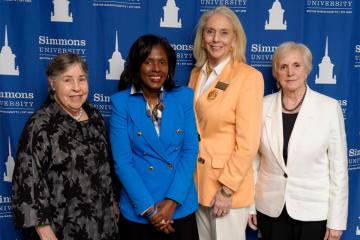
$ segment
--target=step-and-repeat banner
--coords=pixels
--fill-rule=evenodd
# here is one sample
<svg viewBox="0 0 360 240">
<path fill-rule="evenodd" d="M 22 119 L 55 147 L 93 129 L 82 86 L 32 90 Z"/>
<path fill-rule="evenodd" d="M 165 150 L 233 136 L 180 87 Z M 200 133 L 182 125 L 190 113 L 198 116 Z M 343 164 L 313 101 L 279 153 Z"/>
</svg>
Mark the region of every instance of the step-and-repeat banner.
<svg viewBox="0 0 360 240">
<path fill-rule="evenodd" d="M 342 238 L 348 240 L 360 239 L 360 139 L 360 0 L 169 0 L 0 0 L 0 199 L 0 240 L 20 239 L 20 233 L 13 228 L 11 212 L 11 182 L 15 162 L 14 158 L 20 134 L 27 119 L 45 100 L 47 93 L 47 80 L 44 71 L 50 59 L 57 54 L 65 52 L 76 52 L 85 58 L 89 66 L 90 100 L 107 119 L 111 110 L 109 100 L 111 95 L 117 91 L 117 83 L 124 66 L 129 49 L 134 40 L 147 32 L 167 37 L 177 54 L 177 64 L 176 79 L 179 84 L 186 84 L 193 64 L 192 52 L 195 27 L 200 15 L 205 11 L 221 5 L 227 6 L 235 11 L 243 24 L 248 37 L 247 50 L 247 62 L 262 72 L 264 76 L 267 95 L 276 88 L 271 73 L 271 60 L 273 52 L 280 43 L 290 40 L 305 43 L 312 51 L 314 68 L 308 79 L 309 85 L 314 89 L 337 99 L 341 105 L 345 118 L 348 146 L 350 186 L 350 196 L 348 229 Z M 255 233 L 249 233 L 250 239 L 256 239 Z"/>
</svg>

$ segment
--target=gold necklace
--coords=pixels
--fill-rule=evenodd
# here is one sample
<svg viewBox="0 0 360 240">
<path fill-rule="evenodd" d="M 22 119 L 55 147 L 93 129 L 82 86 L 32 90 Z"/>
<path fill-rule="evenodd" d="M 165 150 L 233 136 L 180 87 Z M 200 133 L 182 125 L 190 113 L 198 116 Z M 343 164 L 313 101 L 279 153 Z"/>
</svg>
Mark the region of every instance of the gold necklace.
<svg viewBox="0 0 360 240">
<path fill-rule="evenodd" d="M 206 72 L 207 76 L 209 76 L 213 70 L 213 69 L 208 62 L 206 65 Z"/>
</svg>

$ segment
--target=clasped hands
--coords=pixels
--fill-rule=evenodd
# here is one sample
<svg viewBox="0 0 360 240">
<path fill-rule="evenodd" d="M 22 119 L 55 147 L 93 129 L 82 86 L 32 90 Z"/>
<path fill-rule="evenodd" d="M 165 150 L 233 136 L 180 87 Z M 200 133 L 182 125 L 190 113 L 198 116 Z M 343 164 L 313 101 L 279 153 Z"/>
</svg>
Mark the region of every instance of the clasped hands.
<svg viewBox="0 0 360 240">
<path fill-rule="evenodd" d="M 172 225 L 173 223 L 172 216 L 178 204 L 170 199 L 166 199 L 156 204 L 157 211 L 154 215 L 149 218 L 149 222 L 159 231 L 167 234 L 175 232 L 175 230 Z"/>
</svg>

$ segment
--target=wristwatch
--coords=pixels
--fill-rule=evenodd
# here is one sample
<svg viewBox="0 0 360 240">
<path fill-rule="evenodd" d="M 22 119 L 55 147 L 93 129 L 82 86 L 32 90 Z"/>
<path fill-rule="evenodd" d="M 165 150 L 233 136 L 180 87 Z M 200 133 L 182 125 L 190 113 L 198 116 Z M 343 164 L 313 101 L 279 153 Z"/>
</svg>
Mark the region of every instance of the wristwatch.
<svg viewBox="0 0 360 240">
<path fill-rule="evenodd" d="M 221 195 L 223 195 L 223 196 L 228 198 L 233 196 L 233 192 L 231 192 L 231 190 L 224 189 L 226 188 L 223 186 L 221 186 L 220 191 Z"/>
</svg>

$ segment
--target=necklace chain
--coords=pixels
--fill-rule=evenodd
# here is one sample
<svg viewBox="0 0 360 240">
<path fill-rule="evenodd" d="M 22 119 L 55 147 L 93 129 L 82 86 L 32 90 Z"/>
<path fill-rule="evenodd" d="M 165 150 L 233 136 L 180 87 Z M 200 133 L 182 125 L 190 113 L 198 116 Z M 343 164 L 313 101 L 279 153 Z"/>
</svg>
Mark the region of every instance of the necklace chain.
<svg viewBox="0 0 360 240">
<path fill-rule="evenodd" d="M 307 90 L 307 86 L 305 84 L 305 91 L 300 101 L 299 102 L 294 108 L 290 109 L 287 108 L 284 103 L 284 96 L 282 91 L 281 96 L 282 107 L 283 109 L 289 112 L 292 112 L 299 108 L 302 104 L 304 100 Z"/>
<path fill-rule="evenodd" d="M 75 115 L 71 115 L 71 117 L 77 121 L 80 119 L 83 113 L 83 109 L 81 106 L 79 113 Z"/>
</svg>

